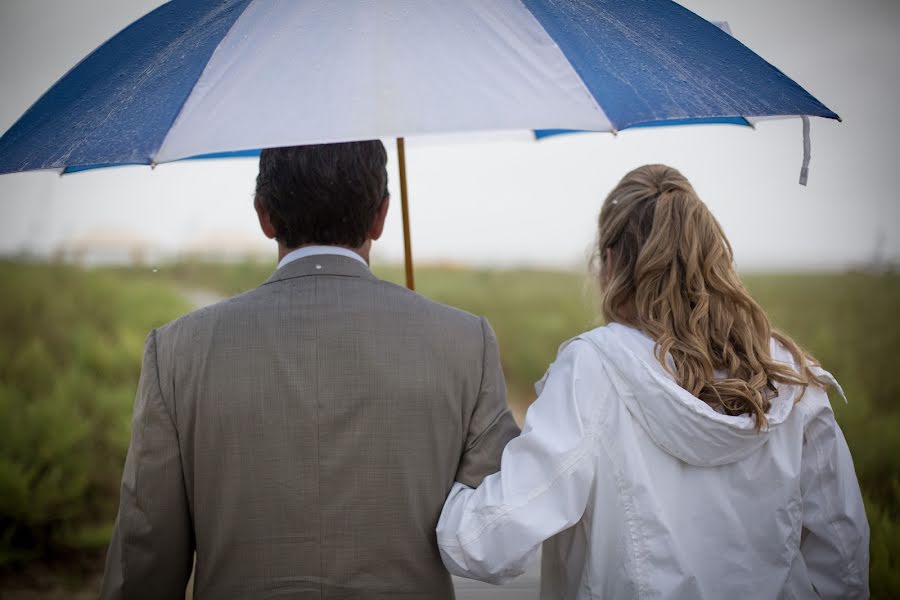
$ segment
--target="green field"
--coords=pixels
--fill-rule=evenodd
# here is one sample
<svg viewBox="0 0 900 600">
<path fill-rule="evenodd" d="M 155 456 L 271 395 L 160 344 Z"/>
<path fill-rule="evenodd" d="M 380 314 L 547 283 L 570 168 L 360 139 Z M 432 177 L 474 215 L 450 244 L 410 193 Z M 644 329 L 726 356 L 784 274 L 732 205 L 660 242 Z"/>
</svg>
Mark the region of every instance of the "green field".
<svg viewBox="0 0 900 600">
<path fill-rule="evenodd" d="M 97 564 L 83 557 L 102 555 L 114 515 L 144 337 L 149 329 L 191 309 L 184 293 L 199 290 L 231 295 L 258 285 L 270 274 L 272 265 L 177 264 L 151 269 L 104 269 L 87 271 L 65 266 L 0 262 L 0 513 L 0 577 L 8 578 L 15 572 L 66 573 L 53 584 L 81 588 Z M 900 327 L 900 274 L 852 274 L 747 276 L 746 281 L 777 326 L 791 334 L 837 376 L 847 393 L 849 403 L 833 398 L 835 412 L 848 440 L 866 499 L 872 532 L 872 592 L 875 599 L 900 596 Z M 585 276 L 573 273 L 422 268 L 416 274 L 420 293 L 487 317 L 497 332 L 512 402 L 520 414 L 533 398 L 532 383 L 541 376 L 564 340 L 597 324 L 594 289 Z M 403 278 L 399 269 L 375 269 L 382 277 L 397 282 Z"/>
</svg>

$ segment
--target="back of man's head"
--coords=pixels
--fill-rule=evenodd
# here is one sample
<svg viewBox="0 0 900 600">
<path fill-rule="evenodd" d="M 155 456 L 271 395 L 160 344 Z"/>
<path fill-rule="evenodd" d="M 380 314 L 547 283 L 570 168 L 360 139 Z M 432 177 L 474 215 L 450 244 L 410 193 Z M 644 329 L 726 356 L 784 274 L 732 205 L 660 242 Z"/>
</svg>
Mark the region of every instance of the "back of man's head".
<svg viewBox="0 0 900 600">
<path fill-rule="evenodd" d="M 330 245 L 358 248 L 366 242 L 378 212 L 387 196 L 386 150 L 380 140 L 357 142 L 275 148 L 262 150 L 256 186 L 256 204 L 267 212 L 277 240 L 285 248 L 290 249 L 309 244 Z"/>
</svg>

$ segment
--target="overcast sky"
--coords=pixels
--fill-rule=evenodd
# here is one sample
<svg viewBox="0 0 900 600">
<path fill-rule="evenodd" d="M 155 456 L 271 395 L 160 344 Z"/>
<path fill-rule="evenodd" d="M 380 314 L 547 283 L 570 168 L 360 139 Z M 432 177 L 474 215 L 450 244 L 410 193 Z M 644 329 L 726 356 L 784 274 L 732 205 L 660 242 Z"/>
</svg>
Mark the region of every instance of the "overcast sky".
<svg viewBox="0 0 900 600">
<path fill-rule="evenodd" d="M 900 148 L 900 2 L 865 0 L 720 1 L 696 0 L 681 3 L 707 19 L 728 21 L 735 36 L 794 79 L 845 119 L 842 124 L 813 118 L 811 179 L 806 189 L 796 184 L 801 164 L 801 127 L 799 119 L 764 123 L 753 129 L 723 126 L 676 127 L 626 131 L 615 137 L 608 134 L 568 135 L 534 143 L 528 133 L 410 140 L 407 146 L 414 251 L 418 260 L 507 265 L 580 266 L 594 234 L 596 214 L 605 195 L 625 172 L 643 163 L 662 162 L 677 167 L 686 175 L 722 223 L 735 248 L 739 266 L 745 269 L 839 268 L 880 258 L 900 262 L 900 204 L 897 189 Z M 49 252 L 66 240 L 111 231 L 142 238 L 172 249 L 223 236 L 263 242 L 251 206 L 256 165 L 254 160 L 228 160 L 109 169 L 60 178 L 51 172 L 0 176 L 0 252 Z M 4 131 L 54 82 L 88 52 L 161 2 L 150 0 L 3 0 L 0 4 L 0 131 Z M 394 209 L 375 257 L 393 261 L 403 256 L 392 139 L 385 140 L 390 152 Z"/>
</svg>

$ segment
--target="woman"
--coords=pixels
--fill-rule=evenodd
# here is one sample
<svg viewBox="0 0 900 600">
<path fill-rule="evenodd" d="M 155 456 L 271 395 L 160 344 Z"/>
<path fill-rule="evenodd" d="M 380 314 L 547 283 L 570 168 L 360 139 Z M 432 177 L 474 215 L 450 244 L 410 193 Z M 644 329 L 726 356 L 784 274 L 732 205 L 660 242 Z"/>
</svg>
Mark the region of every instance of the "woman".
<svg viewBox="0 0 900 600">
<path fill-rule="evenodd" d="M 543 541 L 542 598 L 851 598 L 868 596 L 868 527 L 848 448 L 833 415 L 825 388 L 839 385 L 789 338 L 772 331 L 767 317 L 744 288 L 734 268 L 731 248 L 717 222 L 678 170 L 651 164 L 628 173 L 607 198 L 600 214 L 597 254 L 606 325 L 563 344 L 556 361 L 536 387 L 539 397 L 529 409 L 522 434 L 505 448 L 500 472 L 489 477 L 475 491 L 456 482 L 441 515 L 437 535 L 444 562 L 452 573 L 496 583 L 518 576 Z"/>
</svg>

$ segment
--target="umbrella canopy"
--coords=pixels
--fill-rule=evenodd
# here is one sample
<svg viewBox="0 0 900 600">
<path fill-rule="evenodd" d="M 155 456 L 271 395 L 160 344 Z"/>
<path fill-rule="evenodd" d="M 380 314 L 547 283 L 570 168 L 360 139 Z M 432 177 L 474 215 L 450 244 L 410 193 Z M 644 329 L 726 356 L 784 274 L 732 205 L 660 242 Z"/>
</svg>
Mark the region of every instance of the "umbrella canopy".
<svg viewBox="0 0 900 600">
<path fill-rule="evenodd" d="M 147 14 L 101 46 L 60 80 L 0 138 L 0 172 L 130 164 L 156 164 L 201 155 L 218 155 L 269 147 L 464 131 L 513 129 L 615 131 L 642 125 L 724 122 L 746 123 L 746 117 L 803 116 L 838 117 L 784 74 L 717 27 L 669 0 L 430 0 L 424 3 L 407 0 L 277 2 L 273 0 L 175 0 Z"/>
<path fill-rule="evenodd" d="M 67 172 L 117 165 L 161 163 L 184 159 L 254 155 L 260 148 L 397 137 L 408 286 L 413 287 L 403 136 L 467 131 L 532 129 L 540 136 L 569 131 L 618 131 L 632 127 L 716 123 L 747 125 L 760 118 L 801 117 L 804 121 L 804 183 L 808 155 L 808 116 L 839 118 L 800 86 L 715 25 L 668 0 L 381 0 L 372 1 L 174 0 L 145 15 L 97 49 L 55 84 L 0 139 L 0 174 L 43 169 Z"/>
</svg>

